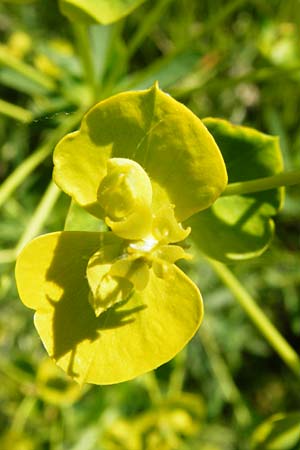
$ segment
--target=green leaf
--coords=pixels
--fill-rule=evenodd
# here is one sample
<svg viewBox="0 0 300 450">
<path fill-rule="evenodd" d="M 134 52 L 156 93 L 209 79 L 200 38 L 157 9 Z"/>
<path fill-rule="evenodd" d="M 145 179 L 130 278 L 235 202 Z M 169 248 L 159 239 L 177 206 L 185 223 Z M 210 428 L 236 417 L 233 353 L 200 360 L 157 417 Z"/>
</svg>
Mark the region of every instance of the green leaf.
<svg viewBox="0 0 300 450">
<path fill-rule="evenodd" d="M 252 444 L 251 448 L 254 450 L 295 450 L 299 448 L 300 442 L 300 413 L 298 412 L 287 414 L 277 414 L 272 416 L 256 429 L 252 437 Z"/>
<path fill-rule="evenodd" d="M 212 258 L 225 262 L 250 258 L 261 254 L 268 246 L 273 236 L 274 224 L 271 218 L 277 213 L 282 203 L 283 197 L 283 189 L 274 189 L 272 190 L 244 195 L 236 195 L 220 198 L 207 210 L 196 215 L 187 222 L 192 228 L 192 237 L 198 248 Z M 208 118 L 203 121 L 214 137 L 222 153 L 227 168 L 229 183 L 254 179 L 269 176 L 282 171 L 282 160 L 278 139 L 246 127 L 233 125 L 224 120 Z"/>
<path fill-rule="evenodd" d="M 54 153 L 54 178 L 59 187 L 68 194 L 79 204 L 98 217 L 103 217 L 103 211 L 98 201 L 97 194 L 100 184 L 107 172 L 107 163 L 110 158 L 125 158 L 134 160 L 142 166 L 150 178 L 153 190 L 153 203 L 154 211 L 166 205 L 175 205 L 175 216 L 179 222 L 197 212 L 210 206 L 225 188 L 227 180 L 226 168 L 220 152 L 211 135 L 196 116 L 184 106 L 162 91 L 156 85 L 145 91 L 121 93 L 99 103 L 90 110 L 83 119 L 80 130 L 67 136 L 58 144 Z"/>
<path fill-rule="evenodd" d="M 106 231 L 107 227 L 103 221 L 90 214 L 73 201 L 72 200 L 70 206 L 65 222 L 64 230 L 69 231 L 80 231 L 78 230 L 85 231 Z"/>
<path fill-rule="evenodd" d="M 90 1 L 82 0 L 59 0 L 60 10 L 70 19 L 76 21 L 91 23 L 109 24 L 117 21 L 128 14 L 146 0 L 88 0 Z"/>
<path fill-rule="evenodd" d="M 173 265 L 166 278 L 157 278 L 151 268 L 148 284 L 142 292 L 135 291 L 128 300 L 119 303 L 97 318 L 89 302 L 89 287 L 86 274 L 88 260 L 99 248 L 102 234 L 89 232 L 59 232 L 42 236 L 29 243 L 18 258 L 16 269 L 16 278 L 21 299 L 25 305 L 36 310 L 35 325 L 50 356 L 72 377 L 80 383 L 110 384 L 128 380 L 140 374 L 153 369 L 171 359 L 191 338 L 198 328 L 202 318 L 202 300 L 198 289 L 182 271 Z"/>
<path fill-rule="evenodd" d="M 159 81 L 159 85 L 164 89 L 173 86 L 177 82 L 193 72 L 194 68 L 198 64 L 201 57 L 201 53 L 190 49 L 174 53 L 155 60 L 155 61 L 144 68 L 135 72 L 129 74 L 124 77 L 117 86 L 118 91 L 133 89 L 137 90 L 146 88 L 157 80 Z"/>
<path fill-rule="evenodd" d="M 16 90 L 31 96 L 36 96 L 47 95 L 47 89 L 39 84 L 35 81 L 26 77 L 26 76 L 19 73 L 12 69 L 1 66 L 0 69 L 0 84 Z"/>
</svg>

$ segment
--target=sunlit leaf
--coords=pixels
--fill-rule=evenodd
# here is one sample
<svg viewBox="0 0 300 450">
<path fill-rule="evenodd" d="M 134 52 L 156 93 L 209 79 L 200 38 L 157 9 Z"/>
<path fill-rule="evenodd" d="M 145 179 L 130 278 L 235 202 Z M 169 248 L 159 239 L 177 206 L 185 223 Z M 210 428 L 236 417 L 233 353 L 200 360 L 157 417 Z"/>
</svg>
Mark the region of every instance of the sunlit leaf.
<svg viewBox="0 0 300 450">
<path fill-rule="evenodd" d="M 150 177 L 153 189 L 153 203 L 154 211 L 165 205 L 175 205 L 175 217 L 180 222 L 197 212 L 210 206 L 225 188 L 227 180 L 226 170 L 222 157 L 214 140 L 202 123 L 191 111 L 155 86 L 145 91 L 129 92 L 119 94 L 99 103 L 90 110 L 83 119 L 80 130 L 65 137 L 57 146 L 54 155 L 54 178 L 57 184 L 79 204 L 98 217 L 103 217 L 103 211 L 98 201 L 97 194 L 100 184 L 107 172 L 107 161 L 111 158 L 127 158 L 138 162 Z"/>
<path fill-rule="evenodd" d="M 88 0 L 90 1 L 82 0 L 59 0 L 59 4 L 62 12 L 72 20 L 76 21 L 106 24 L 109 24 L 117 21 L 128 14 L 146 0 Z"/>
<path fill-rule="evenodd" d="M 188 223 L 193 228 L 192 237 L 199 248 L 210 257 L 226 262 L 258 256 L 267 248 L 273 235 L 274 224 L 271 218 L 278 212 L 282 202 L 282 189 L 274 189 L 272 190 L 244 195 L 236 195 L 219 198 L 209 209 L 198 214 L 191 218 Z M 228 122 L 220 119 L 207 119 L 203 121 L 214 137 L 223 155 L 227 168 L 229 183 L 254 179 L 269 176 L 282 171 L 282 159 L 278 139 L 246 127 L 232 125 Z"/>
<path fill-rule="evenodd" d="M 111 384 L 127 380 L 152 369 L 171 359 L 191 338 L 198 328 L 202 317 L 202 301 L 198 289 L 174 264 L 165 278 L 157 278 L 151 268 L 148 284 L 142 292 L 136 291 L 126 300 L 112 307 L 97 318 L 89 302 L 89 287 L 86 275 L 88 261 L 100 246 L 100 233 L 84 232 L 58 232 L 39 237 L 27 245 L 19 257 L 16 268 L 16 277 L 20 296 L 25 305 L 36 310 L 35 325 L 50 356 L 72 377 L 80 383 Z"/>
<path fill-rule="evenodd" d="M 195 67 L 198 64 L 202 54 L 198 51 L 189 48 L 182 51 L 165 55 L 161 58 L 156 60 L 151 64 L 134 73 L 130 73 L 123 78 L 117 86 L 118 91 L 132 89 L 138 90 L 141 89 L 145 89 L 157 80 L 162 88 L 165 89 L 169 87 L 172 88 L 176 83 L 192 73 Z"/>
</svg>

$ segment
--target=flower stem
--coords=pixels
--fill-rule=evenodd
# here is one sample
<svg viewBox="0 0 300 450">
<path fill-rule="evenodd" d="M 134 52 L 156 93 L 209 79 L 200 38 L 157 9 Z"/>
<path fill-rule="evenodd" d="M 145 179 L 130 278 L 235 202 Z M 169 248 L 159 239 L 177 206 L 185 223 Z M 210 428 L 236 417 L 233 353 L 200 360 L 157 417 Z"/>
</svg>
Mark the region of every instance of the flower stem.
<svg viewBox="0 0 300 450">
<path fill-rule="evenodd" d="M 229 269 L 224 265 L 214 260 L 206 258 L 219 277 L 231 291 L 236 299 L 252 321 L 273 348 L 279 355 L 289 368 L 294 372 L 296 376 L 300 377 L 300 359 L 298 355 L 270 321 L 247 291 Z"/>
<path fill-rule="evenodd" d="M 0 113 L 19 121 L 25 123 L 30 123 L 33 119 L 33 115 L 30 111 L 25 109 L 21 107 L 0 99 Z"/>
<path fill-rule="evenodd" d="M 187 353 L 187 351 L 185 347 L 178 355 L 174 358 L 175 366 L 171 374 L 168 389 L 168 396 L 170 397 L 178 395 L 182 390 L 183 388 L 186 369 Z"/>
<path fill-rule="evenodd" d="M 46 144 L 39 148 L 18 166 L 15 171 L 10 174 L 10 175 L 3 183 L 0 187 L 0 208 L 4 204 L 7 199 L 14 191 L 26 178 L 48 155 L 53 148 Z"/>
<path fill-rule="evenodd" d="M 154 405 L 158 404 L 161 402 L 162 396 L 161 392 L 156 375 L 154 371 L 152 371 L 145 374 L 141 377 L 141 379 L 144 385 L 148 392 L 150 398 L 153 404 Z"/>
<path fill-rule="evenodd" d="M 61 192 L 53 182 L 51 181 L 33 215 L 18 243 L 16 247 L 16 256 L 28 242 L 39 233 L 48 217 L 58 198 Z"/>
<path fill-rule="evenodd" d="M 95 69 L 92 55 L 91 44 L 88 27 L 82 23 L 73 22 L 72 24 L 79 54 L 81 59 L 85 77 L 87 83 L 90 88 L 93 99 L 91 99 L 91 103 L 97 99 L 97 83 L 95 77 Z"/>
<path fill-rule="evenodd" d="M 11 431 L 12 431 L 17 434 L 21 435 L 25 427 L 25 425 L 27 421 L 31 416 L 34 408 L 35 408 L 36 404 L 36 398 L 33 396 L 26 396 L 20 403 L 15 413 L 13 421 L 11 427 Z"/>
<path fill-rule="evenodd" d="M 58 198 L 61 192 L 51 180 L 45 193 L 30 220 L 24 232 L 20 238 L 15 248 L 10 249 L 6 250 L 0 250 L 0 264 L 13 263 L 22 249 L 32 238 L 38 235 L 48 217 Z"/>
<path fill-rule="evenodd" d="M 268 190 L 285 186 L 299 184 L 300 182 L 300 170 L 293 170 L 295 171 L 284 172 L 271 176 L 243 182 L 237 182 L 228 184 L 226 188 L 220 196 L 239 195 L 246 194 L 256 192 Z"/>
<path fill-rule="evenodd" d="M 0 250 L 0 264 L 8 264 L 14 262 L 16 258 L 16 252 L 14 248 L 12 248 L 8 249 Z"/>
</svg>

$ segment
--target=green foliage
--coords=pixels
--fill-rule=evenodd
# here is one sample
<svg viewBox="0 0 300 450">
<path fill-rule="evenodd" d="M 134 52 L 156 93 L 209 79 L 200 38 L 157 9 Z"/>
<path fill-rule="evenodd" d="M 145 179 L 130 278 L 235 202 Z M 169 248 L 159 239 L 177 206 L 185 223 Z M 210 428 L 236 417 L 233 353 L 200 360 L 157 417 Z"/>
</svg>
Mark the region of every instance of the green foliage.
<svg viewBox="0 0 300 450">
<path fill-rule="evenodd" d="M 281 206 L 283 193 L 280 189 L 242 195 L 234 195 L 218 199 L 209 210 L 200 213 L 192 218 L 189 224 L 194 230 L 193 238 L 198 247 L 212 258 L 227 262 L 259 256 L 269 245 L 273 235 L 274 223 L 270 218 L 276 214 Z M 281 152 L 277 138 L 271 137 L 249 128 L 233 125 L 223 120 L 217 119 L 205 119 L 204 122 L 214 137 L 221 150 L 228 172 L 229 183 L 251 180 L 268 176 L 281 172 L 283 168 Z"/>
<path fill-rule="evenodd" d="M 269 423 L 254 443 L 261 447 L 273 443 L 281 446 L 285 435 L 296 436 L 300 396 L 296 353 L 289 348 L 285 355 L 294 373 L 290 372 L 227 289 L 218 279 L 191 239 L 179 251 L 192 253 L 196 257 L 191 261 L 183 259 L 177 264 L 201 289 L 205 303 L 205 320 L 189 345 L 167 364 L 132 381 L 104 387 L 86 385 L 82 390 L 59 370 L 45 369 L 52 361 L 44 363 L 45 351 L 32 325 L 32 313 L 19 302 L 13 275 L 16 256 L 27 242 L 38 234 L 61 230 L 99 232 L 107 232 L 106 220 L 93 216 L 54 188 L 51 181 L 53 148 L 63 136 L 78 128 L 83 115 L 96 103 L 122 91 L 148 89 L 157 79 L 162 89 L 187 106 L 199 117 L 221 117 L 238 126 L 246 125 L 269 135 L 279 136 L 286 173 L 299 167 L 299 29 L 300 12 L 298 2 L 293 0 L 268 2 L 175 0 L 159 0 L 145 2 L 120 21 L 108 26 L 69 23 L 53 0 L 18 2 L 9 0 L 0 2 L 0 258 L 0 449 L 106 450 L 110 448 L 187 450 L 249 450 L 253 428 L 260 423 Z M 239 279 L 242 290 L 255 298 L 257 305 L 295 349 L 299 351 L 299 186 L 287 187 L 284 205 L 277 216 L 269 215 L 276 225 L 276 233 L 267 250 L 260 257 L 241 261 L 231 259 L 228 271 Z M 228 251 L 219 226 L 212 239 Z M 231 198 L 236 186 L 230 184 L 219 201 Z M 279 198 L 274 195 L 268 209 L 277 212 Z M 278 173 L 276 188 L 289 181 Z M 249 244 L 237 249 L 244 257 L 249 251 Z M 187 394 L 193 396 L 194 408 L 183 399 Z M 262 243 L 255 237 L 255 251 L 261 251 Z M 247 191 L 238 196 L 254 198 L 253 192 Z M 269 230 L 266 217 L 259 224 Z M 243 173 L 251 169 L 246 159 Z M 68 328 L 69 320 L 60 329 Z"/>
</svg>

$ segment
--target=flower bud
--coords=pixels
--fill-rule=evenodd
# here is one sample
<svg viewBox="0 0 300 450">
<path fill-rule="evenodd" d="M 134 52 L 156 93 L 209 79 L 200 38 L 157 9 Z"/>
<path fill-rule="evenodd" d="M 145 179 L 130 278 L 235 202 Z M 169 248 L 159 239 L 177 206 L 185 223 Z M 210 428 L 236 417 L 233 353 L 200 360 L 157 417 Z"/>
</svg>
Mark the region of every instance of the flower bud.
<svg viewBox="0 0 300 450">
<path fill-rule="evenodd" d="M 152 220 L 151 219 L 152 189 L 150 179 L 142 167 L 134 161 L 123 158 L 113 158 L 108 161 L 107 168 L 107 174 L 101 182 L 98 192 L 98 200 L 105 213 L 105 222 L 112 230 L 116 235 L 125 239 L 136 240 L 141 239 L 150 232 Z"/>
</svg>

